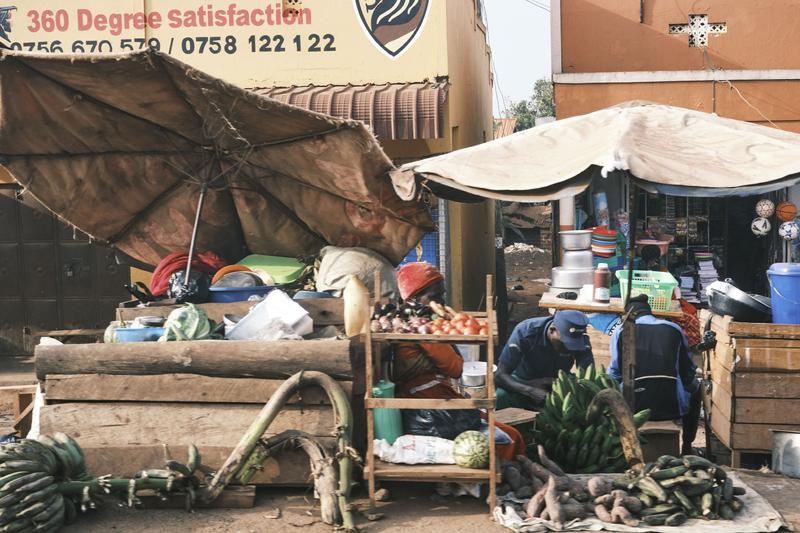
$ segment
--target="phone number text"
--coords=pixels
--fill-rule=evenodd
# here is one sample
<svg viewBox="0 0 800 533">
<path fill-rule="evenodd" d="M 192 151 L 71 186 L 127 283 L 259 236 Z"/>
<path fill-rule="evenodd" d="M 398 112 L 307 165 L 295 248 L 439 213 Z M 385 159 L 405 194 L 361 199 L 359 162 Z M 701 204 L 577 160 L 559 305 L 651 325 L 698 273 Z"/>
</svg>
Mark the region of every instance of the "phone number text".
<svg viewBox="0 0 800 533">
<path fill-rule="evenodd" d="M 171 53 L 181 53 L 188 55 L 211 54 L 226 54 L 231 55 L 241 51 L 253 53 L 274 53 L 297 52 L 323 53 L 336 51 L 335 37 L 331 34 L 312 34 L 304 36 L 298 35 L 291 36 L 277 35 L 251 35 L 245 39 L 240 39 L 235 36 L 191 36 L 180 38 L 173 37 L 168 39 L 150 38 L 97 39 L 76 40 L 64 43 L 60 40 L 40 41 L 12 42 L 7 47 L 13 50 L 47 53 L 103 53 L 126 52 L 150 48 Z"/>
</svg>

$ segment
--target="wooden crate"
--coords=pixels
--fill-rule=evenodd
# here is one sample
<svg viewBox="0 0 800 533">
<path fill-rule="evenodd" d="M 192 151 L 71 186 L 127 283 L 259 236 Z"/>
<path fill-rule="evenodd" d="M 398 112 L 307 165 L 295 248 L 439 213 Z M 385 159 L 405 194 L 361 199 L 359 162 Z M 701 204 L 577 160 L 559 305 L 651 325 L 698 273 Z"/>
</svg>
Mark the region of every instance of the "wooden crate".
<svg viewBox="0 0 800 533">
<path fill-rule="evenodd" d="M 769 452 L 772 448 L 772 437 L 770 429 L 800 430 L 800 326 L 738 323 L 727 317 L 712 316 L 710 325 L 717 336 L 717 347 L 709 354 L 710 378 L 712 382 L 711 405 L 711 426 L 714 433 L 732 453 L 734 467 L 739 462 L 742 452 Z M 705 314 L 700 320 L 707 320 L 711 314 Z"/>
</svg>

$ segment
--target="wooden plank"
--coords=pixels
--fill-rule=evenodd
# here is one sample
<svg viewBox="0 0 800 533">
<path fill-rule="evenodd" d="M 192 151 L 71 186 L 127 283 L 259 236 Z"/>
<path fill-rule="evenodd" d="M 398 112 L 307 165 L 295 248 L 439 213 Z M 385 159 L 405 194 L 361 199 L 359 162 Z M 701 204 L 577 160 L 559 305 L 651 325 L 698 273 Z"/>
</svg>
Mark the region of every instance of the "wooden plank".
<svg viewBox="0 0 800 533">
<path fill-rule="evenodd" d="M 544 293 L 540 299 L 539 303 L 539 307 L 559 310 L 574 310 L 593 313 L 605 313 L 624 314 L 624 306 L 621 298 L 611 298 L 611 304 L 599 304 L 592 302 L 580 302 L 576 300 L 568 300 L 556 298 L 556 295 L 551 293 Z M 676 301 L 669 311 L 654 310 L 653 315 L 674 318 L 679 318 L 683 315 Z"/>
<path fill-rule="evenodd" d="M 105 332 L 105 329 L 73 329 L 69 330 L 62 330 L 40 331 L 36 331 L 36 336 L 46 336 L 56 338 L 79 336 L 98 337 L 102 338 Z"/>
<path fill-rule="evenodd" d="M 712 355 L 710 364 L 711 374 L 711 379 L 715 387 L 722 388 L 727 394 L 732 395 L 734 388 L 734 379 L 738 379 L 740 375 L 738 374 L 732 374 L 730 370 L 724 367 L 717 358 Z"/>
<path fill-rule="evenodd" d="M 731 345 L 723 344 L 718 344 L 712 352 L 712 360 L 716 361 L 721 366 L 731 372 L 733 372 L 735 368 L 735 351 Z"/>
<path fill-rule="evenodd" d="M 46 434 L 62 431 L 72 436 L 83 446 L 91 447 L 106 446 L 157 445 L 163 444 L 184 446 L 193 443 L 199 446 L 235 446 L 262 408 L 258 405 L 224 404 L 138 403 L 71 403 L 47 405 L 41 410 L 41 433 Z M 271 435 L 292 429 L 300 429 L 314 436 L 329 436 L 334 434 L 333 409 L 326 407 L 309 407 L 302 409 L 290 407 L 281 411 L 264 435 Z"/>
<path fill-rule="evenodd" d="M 672 434 L 681 432 L 681 426 L 676 424 L 673 420 L 667 420 L 665 421 L 649 421 L 644 423 L 640 429 L 639 432 L 644 435 L 655 434 Z"/>
<path fill-rule="evenodd" d="M 85 456 L 88 469 L 95 476 L 110 474 L 119 477 L 131 477 L 143 469 L 156 468 L 163 468 L 166 460 L 175 459 L 185 463 L 187 459 L 186 446 L 148 445 L 150 446 L 82 446 Z M 312 480 L 308 457 L 301 450 L 289 449 L 274 457 L 270 457 L 264 462 L 262 470 L 257 471 L 251 483 L 255 485 L 308 486 Z M 234 448 L 235 444 L 230 446 L 198 446 L 203 464 L 215 470 L 222 466 Z M 335 448 L 335 439 L 330 437 L 322 437 L 318 439 L 332 454 Z"/>
<path fill-rule="evenodd" d="M 12 427 L 22 436 L 26 436 L 31 430 L 34 404 L 31 401 L 19 414 L 14 420 Z"/>
<path fill-rule="evenodd" d="M 255 485 L 228 485 L 216 499 L 209 503 L 205 503 L 198 498 L 194 507 L 204 509 L 239 509 L 254 508 L 256 489 Z M 185 495 L 174 493 L 167 493 L 164 500 L 153 491 L 140 491 L 137 495 L 144 509 L 185 509 Z"/>
<path fill-rule="evenodd" d="M 800 398 L 800 373 L 761 373 L 737 372 L 735 375 L 736 393 L 737 397 L 768 398 L 782 398 L 795 399 Z"/>
<path fill-rule="evenodd" d="M 748 337 L 774 339 L 800 339 L 800 326 L 796 325 L 775 324 L 767 323 L 753 323 L 731 322 L 728 327 L 728 332 L 731 337 Z"/>
<path fill-rule="evenodd" d="M 733 420 L 736 424 L 742 423 L 763 424 L 786 424 L 800 426 L 800 399 L 751 398 L 742 398 L 737 396 L 735 402 Z"/>
<path fill-rule="evenodd" d="M 298 300 L 297 303 L 307 310 L 314 321 L 315 327 L 331 325 L 343 325 L 343 300 L 340 298 Z M 230 303 L 211 303 L 199 304 L 198 307 L 202 308 L 213 321 L 222 322 L 224 314 L 246 315 L 254 304 L 253 302 L 232 302 Z M 116 319 L 122 321 L 130 321 L 139 316 L 168 316 L 171 311 L 179 307 L 179 305 L 152 305 L 147 307 L 127 308 L 116 308 Z"/>
<path fill-rule="evenodd" d="M 738 372 L 743 370 L 754 371 L 779 372 L 795 372 L 800 371 L 800 349 L 784 348 L 762 348 L 750 347 L 742 343 L 737 339 L 736 344 L 734 362 L 734 370 Z"/>
<path fill-rule="evenodd" d="M 376 479 L 400 480 L 429 482 L 450 481 L 488 481 L 490 471 L 486 469 L 470 469 L 461 467 L 457 465 L 433 464 L 416 465 L 394 464 L 376 460 L 374 474 Z M 369 467 L 365 467 L 365 473 L 368 473 Z M 500 480 L 499 471 L 495 477 Z"/>
<path fill-rule="evenodd" d="M 800 340 L 785 339 L 781 338 L 777 339 L 745 338 L 739 338 L 733 339 L 733 344 L 735 348 L 762 348 L 767 349 L 771 348 L 782 349 L 798 349 L 800 352 Z"/>
<path fill-rule="evenodd" d="M 747 450 L 771 452 L 772 448 L 772 434 L 770 429 L 780 429 L 794 431 L 800 431 L 800 425 L 776 424 L 744 424 L 736 423 L 732 425 L 732 438 L 737 450 Z"/>
<path fill-rule="evenodd" d="M 264 342 L 256 341 L 215 341 L 157 342 L 106 344 L 45 345 L 36 346 L 35 365 L 38 378 L 44 381 L 49 374 L 82 374 L 95 373 L 133 375 L 144 375 L 176 373 L 226 377 L 284 378 L 302 370 L 313 369 L 325 372 L 337 379 L 353 378 L 354 368 L 361 369 L 361 363 L 356 361 L 357 351 L 353 351 L 354 358 L 351 362 L 351 343 L 347 340 L 321 339 L 317 340 Z"/>
<path fill-rule="evenodd" d="M 724 417 L 729 420 L 733 420 L 733 396 L 730 391 L 725 390 L 722 386 L 714 383 L 711 394 L 712 398 L 712 403 L 716 408 L 720 410 Z"/>
<path fill-rule="evenodd" d="M 384 408 L 407 409 L 482 409 L 494 407 L 495 399 L 434 399 L 412 398 L 367 398 L 364 405 L 368 408 Z"/>
<path fill-rule="evenodd" d="M 513 426 L 534 422 L 538 413 L 537 412 L 519 408 L 512 407 L 508 408 L 502 409 L 496 411 L 496 420 L 497 422 Z"/>
<path fill-rule="evenodd" d="M 252 378 L 224 378 L 185 374 L 135 375 L 86 374 L 72 375 L 51 375 L 46 378 L 45 391 L 47 401 L 108 401 L 242 403 L 264 404 L 285 381 L 275 380 Z M 295 394 L 288 400 L 287 404 L 323 405 L 331 404 L 326 394 L 321 388 L 311 387 L 302 390 L 300 395 Z M 353 381 L 338 381 L 349 398 L 353 393 Z"/>
<path fill-rule="evenodd" d="M 733 442 L 732 425 L 728 417 L 717 406 L 713 404 L 711 412 L 711 427 L 714 433 L 725 446 L 732 449 Z"/>
<path fill-rule="evenodd" d="M 404 334 L 382 333 L 374 333 L 370 336 L 374 342 L 390 342 L 399 343 L 401 342 L 414 343 L 486 343 L 486 337 L 478 335 L 440 335 Z M 496 341 L 496 331 L 495 333 L 495 343 Z"/>
</svg>

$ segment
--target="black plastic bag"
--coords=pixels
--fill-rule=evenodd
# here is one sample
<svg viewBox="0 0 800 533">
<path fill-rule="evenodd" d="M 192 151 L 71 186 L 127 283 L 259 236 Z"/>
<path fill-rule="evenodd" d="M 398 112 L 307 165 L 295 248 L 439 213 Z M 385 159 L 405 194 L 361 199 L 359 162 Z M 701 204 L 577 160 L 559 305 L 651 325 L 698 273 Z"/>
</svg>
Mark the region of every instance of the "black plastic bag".
<svg viewBox="0 0 800 533">
<path fill-rule="evenodd" d="M 479 409 L 463 410 L 419 409 L 417 410 L 402 410 L 404 432 L 407 434 L 438 437 L 452 440 L 465 431 L 472 430 L 478 430 L 481 426 L 481 419 Z"/>
<path fill-rule="evenodd" d="M 202 303 L 207 302 L 210 294 L 209 289 L 212 280 L 208 274 L 194 270 L 190 272 L 188 284 L 184 283 L 185 277 L 185 270 L 180 270 L 173 273 L 170 277 L 168 283 L 168 289 L 167 293 L 168 297 L 176 299 L 177 303 Z"/>
</svg>

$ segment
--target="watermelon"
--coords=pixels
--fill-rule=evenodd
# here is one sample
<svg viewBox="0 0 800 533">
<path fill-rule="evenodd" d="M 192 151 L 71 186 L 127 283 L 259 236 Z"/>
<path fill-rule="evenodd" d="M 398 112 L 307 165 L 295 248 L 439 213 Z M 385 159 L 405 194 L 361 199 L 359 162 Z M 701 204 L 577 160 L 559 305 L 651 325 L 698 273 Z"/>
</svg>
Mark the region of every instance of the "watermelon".
<svg viewBox="0 0 800 533">
<path fill-rule="evenodd" d="M 465 468 L 482 469 L 487 468 L 489 464 L 489 444 L 488 439 L 482 432 L 471 430 L 459 434 L 454 441 L 454 446 L 453 453 L 456 464 Z"/>
</svg>

